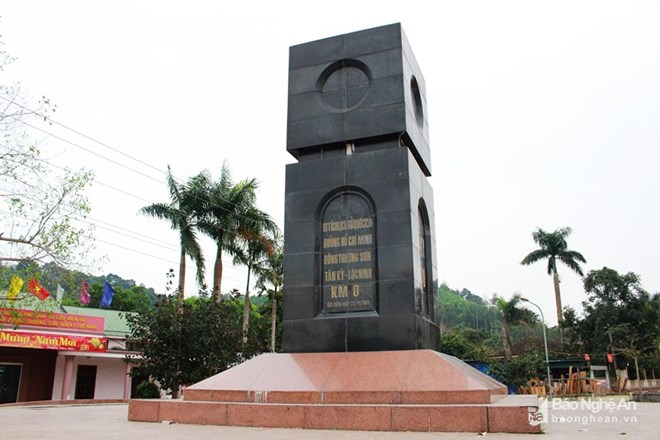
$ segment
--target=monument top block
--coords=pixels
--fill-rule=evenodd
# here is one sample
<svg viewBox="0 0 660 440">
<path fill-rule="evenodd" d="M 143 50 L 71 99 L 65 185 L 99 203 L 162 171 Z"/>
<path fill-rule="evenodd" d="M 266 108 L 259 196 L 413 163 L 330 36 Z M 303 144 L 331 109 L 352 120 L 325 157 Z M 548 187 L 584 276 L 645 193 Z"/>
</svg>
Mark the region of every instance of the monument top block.
<svg viewBox="0 0 660 440">
<path fill-rule="evenodd" d="M 394 139 L 410 149 L 425 175 L 431 175 L 431 166 L 427 119 L 425 81 L 400 24 L 396 23 L 310 42 L 290 47 L 287 140 L 287 150 L 297 159 L 306 154 L 336 148 L 344 148 L 345 144 L 362 145 L 375 144 Z"/>
</svg>

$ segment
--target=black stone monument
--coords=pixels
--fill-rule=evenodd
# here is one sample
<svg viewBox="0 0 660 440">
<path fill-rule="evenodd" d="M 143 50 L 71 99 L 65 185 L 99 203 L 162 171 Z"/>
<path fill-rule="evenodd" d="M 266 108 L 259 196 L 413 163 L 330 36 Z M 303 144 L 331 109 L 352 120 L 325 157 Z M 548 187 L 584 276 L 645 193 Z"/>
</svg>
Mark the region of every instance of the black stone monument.
<svg viewBox="0 0 660 440">
<path fill-rule="evenodd" d="M 437 322 L 437 287 L 434 226 L 433 192 L 427 180 L 431 173 L 424 79 L 400 25 L 393 24 L 290 47 L 287 140 L 287 149 L 299 162 L 287 166 L 286 175 L 283 349 L 286 353 L 439 349 L 439 328 Z"/>
</svg>

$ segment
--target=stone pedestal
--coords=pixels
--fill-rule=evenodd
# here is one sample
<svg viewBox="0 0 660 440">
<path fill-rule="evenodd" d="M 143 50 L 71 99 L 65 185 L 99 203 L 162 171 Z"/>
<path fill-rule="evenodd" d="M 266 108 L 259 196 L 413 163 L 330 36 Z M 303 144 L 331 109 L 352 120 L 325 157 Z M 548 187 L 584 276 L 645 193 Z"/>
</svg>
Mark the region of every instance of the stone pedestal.
<svg viewBox="0 0 660 440">
<path fill-rule="evenodd" d="M 528 413 L 535 413 L 538 407 L 536 396 L 506 396 L 506 387 L 452 356 L 428 350 L 329 353 L 265 354 L 187 388 L 184 392 L 184 400 L 132 400 L 129 404 L 129 420 L 148 422 L 172 421 L 180 423 L 287 428 L 391 431 L 484 432 L 539 432 L 539 427 L 528 424 Z"/>
</svg>

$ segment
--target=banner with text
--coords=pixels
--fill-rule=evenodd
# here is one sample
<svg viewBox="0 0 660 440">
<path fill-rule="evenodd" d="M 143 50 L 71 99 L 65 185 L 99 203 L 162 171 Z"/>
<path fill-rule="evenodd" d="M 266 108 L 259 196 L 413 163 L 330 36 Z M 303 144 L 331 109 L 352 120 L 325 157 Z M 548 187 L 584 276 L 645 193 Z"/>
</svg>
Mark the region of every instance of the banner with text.
<svg viewBox="0 0 660 440">
<path fill-rule="evenodd" d="M 83 351 L 94 352 L 105 352 L 107 349 L 107 338 L 101 337 L 80 336 L 68 335 L 61 335 L 15 331 L 10 331 L 0 330 L 0 346 L 5 346 L 23 348 L 31 348 L 61 350 Z"/>
<path fill-rule="evenodd" d="M 69 314 L 41 311 L 36 311 L 20 309 L 0 308 L 0 324 L 8 324 L 14 326 L 29 326 L 55 328 L 60 329 L 96 333 L 103 333 L 104 329 L 104 317 Z"/>
</svg>

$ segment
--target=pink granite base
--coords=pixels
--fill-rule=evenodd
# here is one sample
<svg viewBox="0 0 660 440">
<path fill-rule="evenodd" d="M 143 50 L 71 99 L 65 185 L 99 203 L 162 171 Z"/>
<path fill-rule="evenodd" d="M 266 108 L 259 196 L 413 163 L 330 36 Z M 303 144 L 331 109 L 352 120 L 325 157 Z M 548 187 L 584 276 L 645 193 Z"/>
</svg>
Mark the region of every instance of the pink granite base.
<svg viewBox="0 0 660 440">
<path fill-rule="evenodd" d="M 453 357 L 429 350 L 400 351 L 356 353 L 272 354 L 262 355 L 192 386 L 184 390 L 184 400 L 133 400 L 129 402 L 129 420 L 149 422 L 171 421 L 179 423 L 288 428 L 387 431 L 484 432 L 539 432 L 539 427 L 528 425 L 528 408 L 538 406 L 535 396 L 506 396 L 506 387 Z"/>
<path fill-rule="evenodd" d="M 141 422 L 157 422 L 168 421 L 177 423 L 192 424 L 279 428 L 381 431 L 454 432 L 498 432 L 539 433 L 540 427 L 530 425 L 527 420 L 529 407 L 538 405 L 534 396 L 525 396 L 530 398 L 526 405 L 516 402 L 510 406 L 474 405 L 331 405 L 309 404 L 258 404 L 211 402 L 190 402 L 179 400 L 132 400 L 129 404 L 128 421 Z"/>
<path fill-rule="evenodd" d="M 401 404 L 410 404 L 491 403 L 493 399 L 507 394 L 505 386 L 455 358 L 432 350 L 411 350 L 407 351 L 330 353 L 264 354 L 189 387 L 184 391 L 184 401 L 208 401 L 270 403 Z"/>
</svg>

